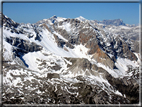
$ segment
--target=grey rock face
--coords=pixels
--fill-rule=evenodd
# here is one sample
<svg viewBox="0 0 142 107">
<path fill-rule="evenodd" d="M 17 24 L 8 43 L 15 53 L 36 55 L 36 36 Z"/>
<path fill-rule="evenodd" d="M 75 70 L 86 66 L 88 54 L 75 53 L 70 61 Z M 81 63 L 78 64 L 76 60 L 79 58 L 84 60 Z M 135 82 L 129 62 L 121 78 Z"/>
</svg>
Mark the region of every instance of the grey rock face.
<svg viewBox="0 0 142 107">
<path fill-rule="evenodd" d="M 64 45 L 72 49 L 75 47 L 69 42 L 71 41 L 67 42 L 66 42 L 58 37 L 58 36 L 54 34 L 54 37 L 58 46 L 58 47 L 63 48 L 64 46 Z"/>
<path fill-rule="evenodd" d="M 84 70 L 85 72 L 87 68 L 88 70 L 90 71 L 86 72 L 86 75 L 90 75 L 88 74 L 91 73 L 91 68 L 92 64 L 86 59 L 82 58 L 83 59 L 77 58 L 67 58 L 67 60 L 69 60 L 72 64 L 73 65 L 68 65 L 69 68 L 68 71 L 72 71 L 74 75 L 75 74 L 79 73 L 80 70 L 81 74 L 85 73 L 84 72 Z M 82 72 L 81 73 L 81 71 L 82 71 Z"/>
<path fill-rule="evenodd" d="M 120 78 L 114 79 L 114 78 L 110 80 L 111 79 L 107 78 L 111 85 L 112 85 L 121 92 L 121 93 L 126 95 L 127 99 L 128 99 L 132 102 L 130 103 L 138 103 L 139 101 L 138 97 L 139 99 L 139 84 L 135 81 L 137 80 L 130 78 L 132 79 L 128 79 L 128 77 L 125 77 L 121 79 Z"/>
<path fill-rule="evenodd" d="M 70 38 L 68 42 L 73 45 L 78 44 L 76 45 L 80 44 L 78 42 L 78 38 L 71 38 L 71 40 Z"/>
<path fill-rule="evenodd" d="M 41 41 L 41 37 L 42 37 L 39 33 L 39 32 L 36 28 L 35 26 L 34 30 L 36 34 L 35 40 Z"/>
<path fill-rule="evenodd" d="M 42 50 L 42 46 L 35 44 L 37 43 L 27 41 L 16 37 L 11 37 L 9 38 L 5 38 L 6 41 L 13 46 L 13 51 L 12 49 L 13 53 L 13 57 L 16 57 L 14 58 L 19 57 L 24 64 L 24 66 L 28 67 L 28 66 L 25 62 L 23 58 L 22 58 L 24 54 L 27 54 L 29 52 L 34 52 L 35 51 L 36 52 Z"/>
<path fill-rule="evenodd" d="M 133 42 L 132 40 L 132 44 L 129 44 L 130 47 L 132 52 L 137 52 L 138 54 L 140 49 L 139 46 L 139 42 L 134 40 Z"/>
<path fill-rule="evenodd" d="M 16 47 L 16 48 L 21 50 L 26 53 L 30 52 L 39 51 L 43 48 L 42 47 L 33 42 L 31 42 L 15 37 L 9 37 L 11 38 L 6 38 L 6 41 L 12 45 L 12 46 Z"/>
<path fill-rule="evenodd" d="M 66 42 L 66 46 L 72 49 L 74 48 L 74 46 L 68 42 Z"/>
<path fill-rule="evenodd" d="M 1 13 L 2 21 L 2 22 L 6 28 L 7 27 L 11 28 L 14 27 L 12 28 L 17 28 L 19 24 L 20 23 L 17 23 L 12 20 Z"/>
<path fill-rule="evenodd" d="M 54 78 L 60 78 L 59 74 L 55 73 L 48 73 L 47 76 L 47 78 L 51 79 Z"/>
<path fill-rule="evenodd" d="M 123 55 L 124 57 L 129 59 L 132 60 L 137 60 L 137 58 L 130 50 L 127 44 L 125 43 L 122 44 L 123 48 Z"/>
<path fill-rule="evenodd" d="M 67 67 L 69 68 L 68 71 L 72 71 L 74 75 L 79 74 L 84 74 L 84 70 L 85 71 L 85 75 L 94 75 L 95 76 L 100 75 L 95 71 L 101 72 L 102 71 L 106 71 L 102 68 L 98 67 L 94 64 L 91 64 L 89 60 L 84 58 L 65 58 L 72 63 L 72 65 L 68 64 Z"/>
<path fill-rule="evenodd" d="M 62 29 L 60 29 L 54 28 L 55 31 L 59 32 L 59 34 L 61 34 L 64 38 L 68 40 L 70 37 L 66 30 Z"/>
</svg>

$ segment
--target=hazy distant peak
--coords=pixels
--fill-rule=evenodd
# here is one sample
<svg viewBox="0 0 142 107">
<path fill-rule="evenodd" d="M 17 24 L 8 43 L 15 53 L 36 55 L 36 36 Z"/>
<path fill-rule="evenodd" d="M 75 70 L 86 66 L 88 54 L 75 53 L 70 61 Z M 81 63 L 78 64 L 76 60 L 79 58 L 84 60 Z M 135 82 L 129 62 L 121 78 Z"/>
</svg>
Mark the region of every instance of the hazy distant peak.
<svg viewBox="0 0 142 107">
<path fill-rule="evenodd" d="M 114 26 L 124 25 L 125 26 L 126 25 L 123 21 L 122 19 L 116 19 L 112 20 L 106 20 L 100 21 L 98 22 L 106 25 L 116 25 Z"/>
</svg>

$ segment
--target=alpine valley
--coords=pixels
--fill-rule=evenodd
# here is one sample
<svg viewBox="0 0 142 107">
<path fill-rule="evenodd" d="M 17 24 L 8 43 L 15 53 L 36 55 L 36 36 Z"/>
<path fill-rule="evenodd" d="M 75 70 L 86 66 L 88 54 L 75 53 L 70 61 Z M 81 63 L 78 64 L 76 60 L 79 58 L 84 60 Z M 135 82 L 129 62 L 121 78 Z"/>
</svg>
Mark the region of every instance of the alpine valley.
<svg viewBox="0 0 142 107">
<path fill-rule="evenodd" d="M 36 23 L 32 24 L 29 23 L 25 24 L 16 22 L 1 13 L 2 23 L 3 39 L 2 41 L 3 45 L 2 52 L 2 70 L 3 78 L 2 103 L 5 104 L 139 104 L 139 86 L 140 82 L 139 75 L 140 59 L 139 42 L 139 38 L 140 26 L 129 25 L 124 23 L 121 19 L 97 21 L 98 20 L 87 20 L 81 16 L 73 19 L 54 16 L 50 18 L 41 20 Z"/>
</svg>

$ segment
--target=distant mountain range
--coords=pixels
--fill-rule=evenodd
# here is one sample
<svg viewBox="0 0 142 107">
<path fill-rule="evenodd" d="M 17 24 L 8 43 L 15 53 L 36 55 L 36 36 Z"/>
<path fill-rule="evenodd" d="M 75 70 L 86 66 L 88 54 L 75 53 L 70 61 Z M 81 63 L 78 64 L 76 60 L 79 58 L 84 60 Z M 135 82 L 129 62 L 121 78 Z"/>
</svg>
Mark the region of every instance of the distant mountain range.
<svg viewBox="0 0 142 107">
<path fill-rule="evenodd" d="M 112 20 L 108 20 L 98 21 L 95 22 L 107 25 L 113 25 L 117 26 L 121 25 L 125 26 L 126 24 L 120 19 L 116 19 Z"/>
<path fill-rule="evenodd" d="M 48 19 L 41 20 L 34 24 L 24 24 L 18 23 L 14 21 L 5 15 L 1 14 L 3 25 L 3 94 L 2 96 L 4 104 L 70 104 L 135 104 L 139 103 L 139 68 L 141 60 L 140 61 L 139 42 L 139 32 L 140 26 L 129 26 L 120 19 L 112 20 L 102 20 L 104 21 L 88 20 L 81 16 L 77 18 L 73 19 L 65 18 L 54 16 Z"/>
</svg>

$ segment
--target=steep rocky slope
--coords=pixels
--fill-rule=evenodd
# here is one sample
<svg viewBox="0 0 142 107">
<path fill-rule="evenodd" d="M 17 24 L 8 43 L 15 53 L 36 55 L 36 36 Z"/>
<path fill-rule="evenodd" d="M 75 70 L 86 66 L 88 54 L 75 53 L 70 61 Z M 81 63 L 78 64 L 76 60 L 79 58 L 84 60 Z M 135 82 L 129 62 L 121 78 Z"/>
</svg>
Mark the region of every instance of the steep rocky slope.
<svg viewBox="0 0 142 107">
<path fill-rule="evenodd" d="M 3 22 L 3 90 L 3 94 L 2 99 L 4 104 L 34 104 L 32 103 L 41 104 L 108 104 L 135 104 L 139 103 L 139 75 L 140 55 L 139 51 L 133 48 L 139 44 L 138 40 L 136 45 L 132 39 L 126 40 L 122 36 L 108 30 L 108 28 L 103 28 L 100 24 L 93 21 L 88 20 L 82 17 L 77 18 L 73 19 L 68 19 L 54 16 L 48 19 L 44 19 L 34 24 L 23 24 L 17 23 L 6 16 L 2 14 Z"/>
</svg>

